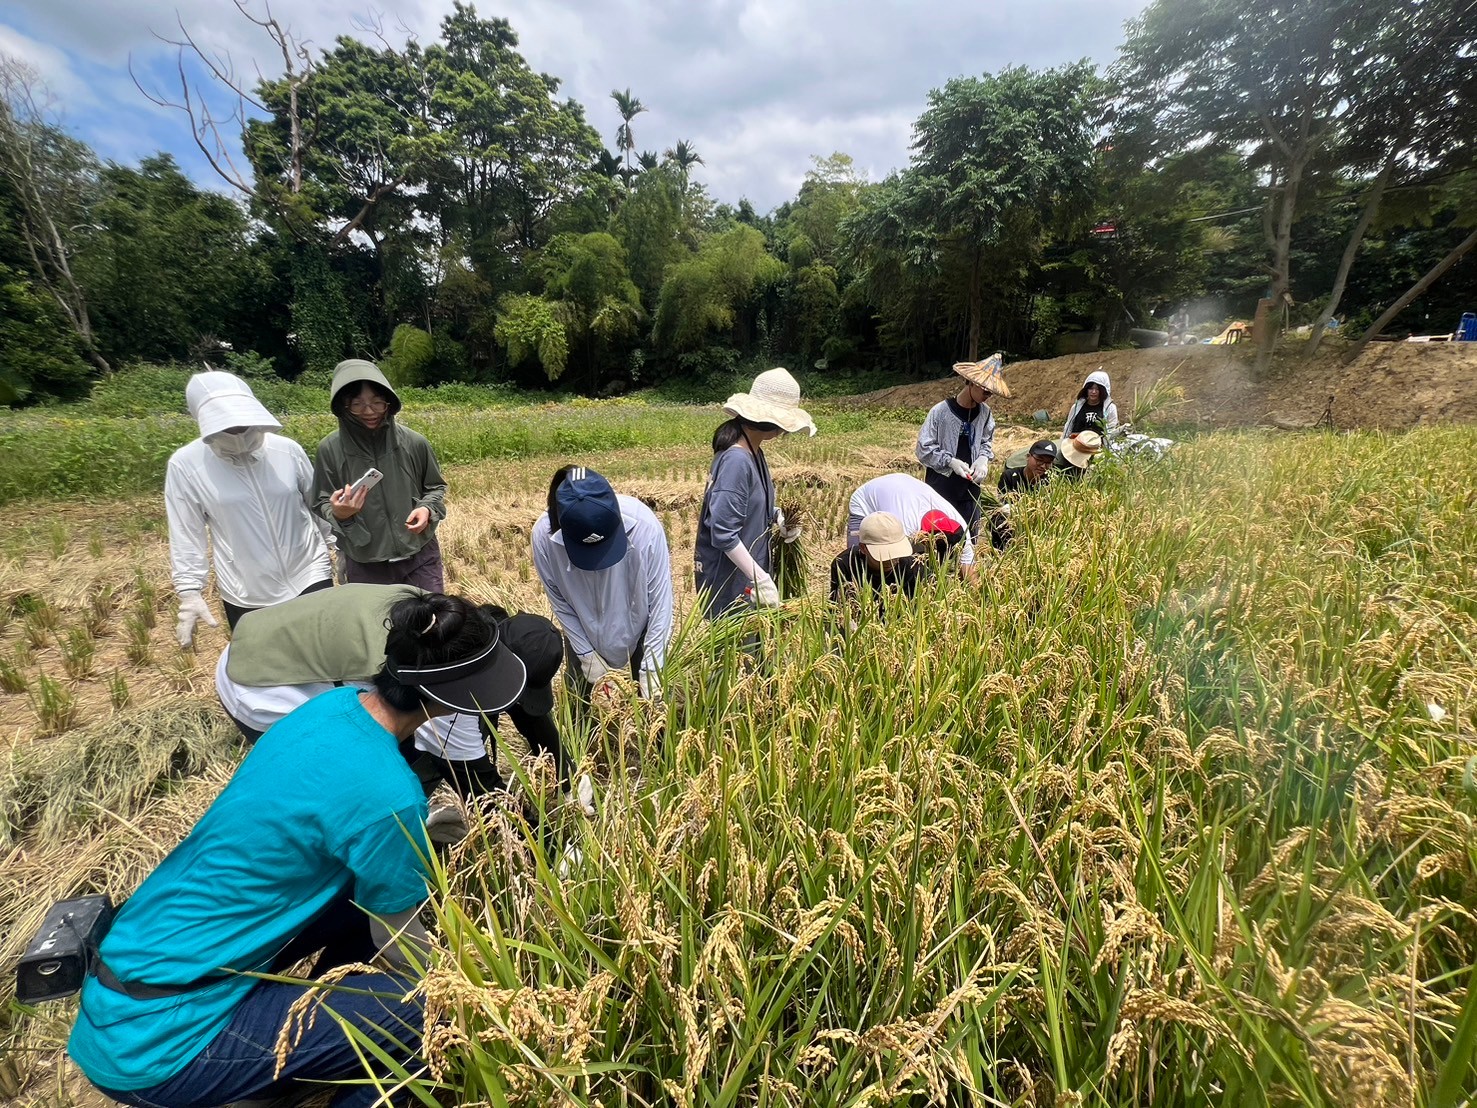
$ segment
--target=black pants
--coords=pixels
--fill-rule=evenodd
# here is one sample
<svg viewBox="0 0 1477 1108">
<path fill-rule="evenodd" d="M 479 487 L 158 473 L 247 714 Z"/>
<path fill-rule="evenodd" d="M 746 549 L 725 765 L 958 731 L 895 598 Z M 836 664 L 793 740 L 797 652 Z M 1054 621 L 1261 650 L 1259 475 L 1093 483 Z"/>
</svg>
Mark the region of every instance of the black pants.
<svg viewBox="0 0 1477 1108">
<path fill-rule="evenodd" d="M 971 536 L 976 536 L 981 513 L 980 502 L 981 489 L 978 485 L 953 473 L 942 474 L 925 467 L 924 482 L 937 492 L 955 508 L 964 519 Z"/>
<path fill-rule="evenodd" d="M 308 977 L 315 978 L 332 968 L 356 962 L 369 963 L 378 950 L 372 935 L 369 916 L 353 903 L 351 889 L 332 901 L 292 939 L 280 950 L 273 960 L 272 973 L 283 973 L 302 959 L 321 951 Z"/>
<path fill-rule="evenodd" d="M 259 609 L 252 607 L 241 607 L 222 600 L 222 604 L 224 609 L 229 629 L 233 631 L 241 618 L 247 613 Z M 331 578 L 313 583 L 302 591 L 299 596 L 305 595 L 326 589 L 331 587 L 333 583 Z"/>
<path fill-rule="evenodd" d="M 503 789 L 507 785 L 496 766 L 496 728 L 499 716 L 495 714 L 482 724 L 483 737 L 488 741 L 490 753 L 476 759 L 455 761 L 415 748 L 413 737 L 401 742 L 401 752 L 421 780 L 428 796 L 443 779 L 464 799 Z M 559 782 L 567 784 L 569 769 L 556 722 L 551 714 L 532 714 L 515 703 L 505 710 L 515 727 L 528 743 L 530 749 L 536 756 L 547 752 L 553 758 Z"/>
</svg>

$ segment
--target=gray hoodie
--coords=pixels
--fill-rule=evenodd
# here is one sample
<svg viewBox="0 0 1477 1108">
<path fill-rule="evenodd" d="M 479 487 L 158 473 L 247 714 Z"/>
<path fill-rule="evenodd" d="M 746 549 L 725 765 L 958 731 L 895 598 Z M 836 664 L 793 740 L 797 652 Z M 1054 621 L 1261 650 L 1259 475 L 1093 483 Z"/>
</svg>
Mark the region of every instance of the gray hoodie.
<svg viewBox="0 0 1477 1108">
<path fill-rule="evenodd" d="M 431 445 L 421 434 L 395 423 L 402 402 L 382 372 L 371 362 L 352 358 L 337 365 L 331 386 L 331 409 L 338 418 L 339 428 L 320 441 L 314 465 L 315 510 L 335 531 L 341 548 L 356 562 L 369 563 L 399 560 L 417 554 L 434 536 L 438 522 L 444 518 L 446 483 Z M 363 509 L 345 522 L 334 518 L 330 498 L 335 491 L 359 479 L 371 467 L 381 470 L 383 481 L 369 492 Z M 375 384 L 388 394 L 389 406 L 382 424 L 371 432 L 348 411 L 349 402 L 365 381 Z M 406 530 L 405 520 L 416 507 L 428 507 L 432 523 L 419 535 Z"/>
<path fill-rule="evenodd" d="M 1100 369 L 1088 374 L 1064 424 L 1063 439 L 1083 430 L 1094 430 L 1105 437 L 1117 427 L 1119 421 L 1117 408 L 1111 398 L 1111 387 L 1109 375 Z M 1087 386 L 1095 383 L 1103 388 L 1104 396 L 1101 408 L 1089 408 L 1086 398 Z"/>
</svg>

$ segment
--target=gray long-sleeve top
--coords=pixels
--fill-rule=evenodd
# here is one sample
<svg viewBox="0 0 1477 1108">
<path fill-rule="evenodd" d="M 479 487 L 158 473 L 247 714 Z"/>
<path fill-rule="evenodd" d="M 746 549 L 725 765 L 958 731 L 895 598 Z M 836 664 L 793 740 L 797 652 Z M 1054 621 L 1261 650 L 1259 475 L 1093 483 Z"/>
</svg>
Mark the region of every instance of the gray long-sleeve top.
<svg viewBox="0 0 1477 1108">
<path fill-rule="evenodd" d="M 711 618 L 744 599 L 745 593 L 754 583 L 746 579 L 724 553 L 743 542 L 759 568 L 771 574 L 770 532 L 776 513 L 774 486 L 761 449 L 750 453 L 743 445 L 735 445 L 715 455 L 703 501 L 694 555 L 696 588 L 702 597 L 704 616 Z"/>
<path fill-rule="evenodd" d="M 935 405 L 929 412 L 920 429 L 915 450 L 916 457 L 927 468 L 946 474 L 950 472 L 949 461 L 955 457 L 961 431 L 967 424 L 955 413 L 953 401 L 947 399 Z M 993 441 L 996 425 L 989 405 L 980 405 L 980 414 L 969 422 L 971 455 L 968 461 L 972 466 L 980 457 L 994 460 Z"/>
</svg>

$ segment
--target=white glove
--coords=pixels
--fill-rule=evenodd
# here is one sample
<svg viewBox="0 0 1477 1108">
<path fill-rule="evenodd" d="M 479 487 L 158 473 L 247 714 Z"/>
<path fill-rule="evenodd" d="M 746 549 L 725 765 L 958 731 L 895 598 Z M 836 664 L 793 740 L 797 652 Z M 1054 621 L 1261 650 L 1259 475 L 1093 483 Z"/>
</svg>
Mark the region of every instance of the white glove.
<svg viewBox="0 0 1477 1108">
<path fill-rule="evenodd" d="M 998 513 L 1004 518 L 1009 518 L 1013 507 L 1010 503 L 1006 503 L 999 506 Z"/>
<path fill-rule="evenodd" d="M 196 624 L 203 619 L 210 627 L 218 627 L 218 622 L 199 591 L 187 591 L 179 593 L 179 604 L 176 629 L 176 638 L 182 650 L 192 647 Z"/>
<path fill-rule="evenodd" d="M 988 475 L 990 466 L 990 459 L 982 456 L 974 462 L 970 468 L 969 475 L 970 479 L 976 483 L 983 484 Z"/>
<path fill-rule="evenodd" d="M 651 701 L 659 701 L 662 696 L 662 685 L 659 677 L 655 672 L 642 669 L 638 676 L 638 688 L 642 698 Z"/>
<path fill-rule="evenodd" d="M 972 480 L 972 476 L 970 466 L 958 458 L 951 458 L 949 461 L 949 469 L 956 475 L 966 480 Z"/>
<path fill-rule="evenodd" d="M 589 654 L 579 656 L 578 660 L 582 671 L 587 681 L 592 685 L 597 684 L 602 677 L 611 672 L 610 668 L 596 651 Z"/>
<path fill-rule="evenodd" d="M 755 583 L 751 591 L 757 608 L 777 608 L 781 606 L 781 599 L 775 582 L 766 574 L 756 579 Z"/>
<path fill-rule="evenodd" d="M 777 507 L 775 517 L 775 526 L 782 541 L 788 544 L 797 541 L 803 532 L 803 528 L 799 523 L 787 527 L 787 520 L 783 509 Z"/>
<path fill-rule="evenodd" d="M 565 795 L 568 803 L 575 806 L 586 816 L 595 816 L 593 783 L 589 773 L 580 775 L 574 787 Z"/>
</svg>

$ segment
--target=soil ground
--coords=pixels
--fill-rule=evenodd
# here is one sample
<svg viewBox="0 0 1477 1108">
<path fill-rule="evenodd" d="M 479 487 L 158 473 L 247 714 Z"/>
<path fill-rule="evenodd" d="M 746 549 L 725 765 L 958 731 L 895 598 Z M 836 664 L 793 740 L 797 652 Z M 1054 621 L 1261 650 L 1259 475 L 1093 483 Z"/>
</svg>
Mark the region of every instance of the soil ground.
<svg viewBox="0 0 1477 1108">
<path fill-rule="evenodd" d="M 1044 409 L 1055 423 L 1063 421 L 1087 374 L 1100 368 L 1109 373 L 1121 419 L 1134 419 L 1135 396 L 1144 397 L 1157 386 L 1183 390 L 1182 403 L 1172 399 L 1154 412 L 1155 423 L 1212 427 L 1270 426 L 1292 430 L 1330 423 L 1334 428 L 1396 430 L 1425 425 L 1474 421 L 1477 411 L 1468 401 L 1477 384 L 1477 344 L 1372 343 L 1351 366 L 1342 365 L 1343 343 L 1327 344 L 1311 362 L 1303 358 L 1299 344 L 1288 343 L 1261 377 L 1255 376 L 1250 345 L 1117 350 L 1014 363 L 1004 369 L 1013 397 L 991 403 L 997 419 L 1027 421 Z M 897 387 L 847 398 L 840 404 L 873 409 L 909 409 L 930 406 L 956 389 L 957 377 Z"/>
</svg>

